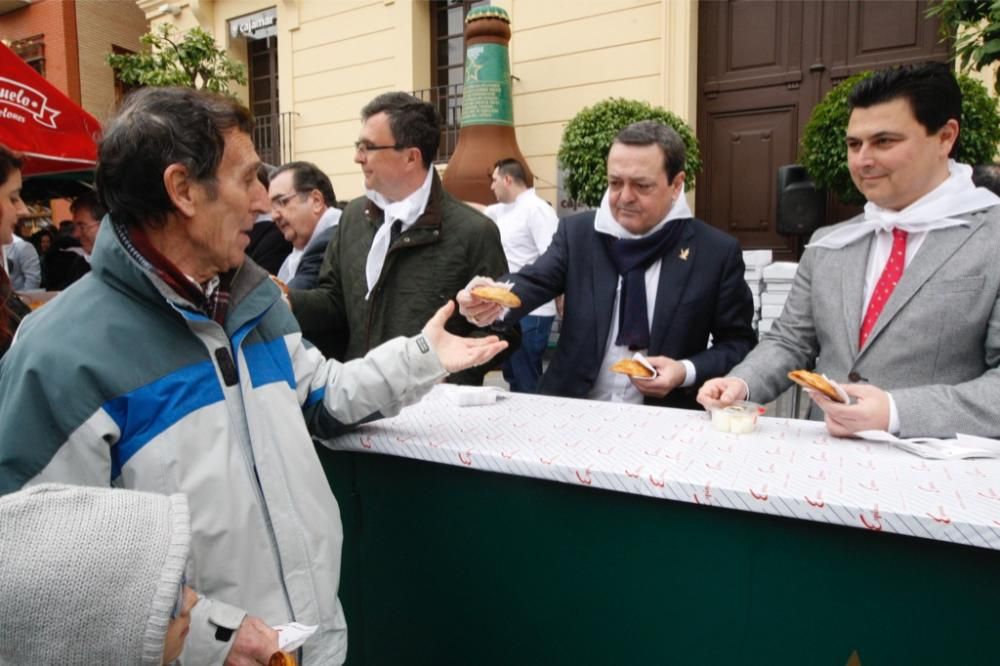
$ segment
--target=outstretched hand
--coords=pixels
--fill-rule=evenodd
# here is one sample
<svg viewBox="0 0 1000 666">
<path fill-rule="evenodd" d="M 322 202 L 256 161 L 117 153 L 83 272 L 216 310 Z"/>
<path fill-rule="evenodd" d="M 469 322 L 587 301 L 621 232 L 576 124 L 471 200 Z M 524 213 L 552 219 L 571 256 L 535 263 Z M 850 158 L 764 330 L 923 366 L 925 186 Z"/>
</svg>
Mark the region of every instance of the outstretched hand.
<svg viewBox="0 0 1000 666">
<path fill-rule="evenodd" d="M 471 323 L 480 327 L 488 326 L 498 319 L 503 313 L 504 307 L 497 303 L 480 298 L 470 292 L 474 288 L 480 286 L 501 286 L 492 279 L 478 276 L 470 281 L 463 289 L 459 291 L 456 297 L 459 307 L 459 312 Z"/>
<path fill-rule="evenodd" d="M 508 347 L 508 343 L 494 335 L 481 338 L 466 338 L 454 335 L 445 330 L 445 324 L 454 312 L 455 302 L 450 300 L 440 308 L 424 327 L 422 333 L 435 352 L 446 371 L 453 373 L 483 364 Z"/>
</svg>

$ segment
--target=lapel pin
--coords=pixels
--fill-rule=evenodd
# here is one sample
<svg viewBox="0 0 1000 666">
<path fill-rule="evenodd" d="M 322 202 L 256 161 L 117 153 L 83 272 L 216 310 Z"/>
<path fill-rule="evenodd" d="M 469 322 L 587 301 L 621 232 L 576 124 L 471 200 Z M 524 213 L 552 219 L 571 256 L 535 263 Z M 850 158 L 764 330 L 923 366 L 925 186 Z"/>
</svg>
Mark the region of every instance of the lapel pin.
<svg viewBox="0 0 1000 666">
<path fill-rule="evenodd" d="M 690 248 L 683 248 L 679 253 L 679 258 L 683 261 L 687 261 L 689 256 L 690 250 Z"/>
</svg>

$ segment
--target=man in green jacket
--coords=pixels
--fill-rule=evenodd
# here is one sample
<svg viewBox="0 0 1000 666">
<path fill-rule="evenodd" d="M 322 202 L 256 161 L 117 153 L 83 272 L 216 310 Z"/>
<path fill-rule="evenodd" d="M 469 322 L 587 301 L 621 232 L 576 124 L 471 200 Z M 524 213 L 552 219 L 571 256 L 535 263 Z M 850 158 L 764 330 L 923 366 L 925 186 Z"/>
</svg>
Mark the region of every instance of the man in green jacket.
<svg viewBox="0 0 1000 666">
<path fill-rule="evenodd" d="M 328 246 L 316 289 L 290 292 L 291 305 L 306 338 L 328 353 L 347 342 L 342 361 L 361 357 L 370 349 L 391 338 L 418 333 L 429 317 L 477 275 L 494 277 L 507 273 L 507 265 L 498 229 L 490 219 L 446 193 L 432 164 L 440 139 L 440 124 L 435 106 L 400 91 L 381 94 L 362 109 L 362 128 L 356 145 L 355 162 L 362 166 L 367 194 L 352 201 L 344 211 L 338 230 Z M 448 377 L 454 383 L 481 384 L 488 366 L 480 366 Z M 456 313 L 447 323 L 447 330 L 458 335 L 479 334 L 477 329 Z M 520 335 L 516 328 L 499 333 L 511 342 Z M 494 359 L 490 367 L 497 366 L 502 359 Z"/>
</svg>

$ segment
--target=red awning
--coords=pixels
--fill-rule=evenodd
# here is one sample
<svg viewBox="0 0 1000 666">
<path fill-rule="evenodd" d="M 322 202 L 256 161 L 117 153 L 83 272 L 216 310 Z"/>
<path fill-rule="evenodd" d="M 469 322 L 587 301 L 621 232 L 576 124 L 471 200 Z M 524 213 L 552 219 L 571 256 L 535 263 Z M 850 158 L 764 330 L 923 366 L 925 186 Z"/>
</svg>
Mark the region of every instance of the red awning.
<svg viewBox="0 0 1000 666">
<path fill-rule="evenodd" d="M 79 171 L 95 168 L 96 160 L 96 143 L 101 131 L 100 123 L 37 73 L 5 45 L 0 44 L 0 143 L 25 155 L 27 159 L 22 170 L 24 176 Z"/>
</svg>

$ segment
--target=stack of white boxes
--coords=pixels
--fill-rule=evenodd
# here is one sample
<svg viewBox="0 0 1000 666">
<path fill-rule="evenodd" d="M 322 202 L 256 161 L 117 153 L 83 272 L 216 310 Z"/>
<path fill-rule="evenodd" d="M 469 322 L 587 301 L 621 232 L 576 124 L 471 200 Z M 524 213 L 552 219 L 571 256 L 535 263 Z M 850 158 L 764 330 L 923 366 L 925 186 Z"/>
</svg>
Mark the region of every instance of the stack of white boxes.
<svg viewBox="0 0 1000 666">
<path fill-rule="evenodd" d="M 761 335 L 769 331 L 774 321 L 781 313 L 791 287 L 798 264 L 794 262 L 775 262 L 763 268 L 763 292 L 761 296 L 761 315 L 758 330 Z"/>
<path fill-rule="evenodd" d="M 771 250 L 754 250 L 742 252 L 745 266 L 745 279 L 751 291 L 753 297 L 754 309 L 752 324 L 756 331 L 761 314 L 761 307 L 762 303 L 761 296 L 763 285 L 763 269 L 772 262 L 773 255 Z"/>
</svg>

